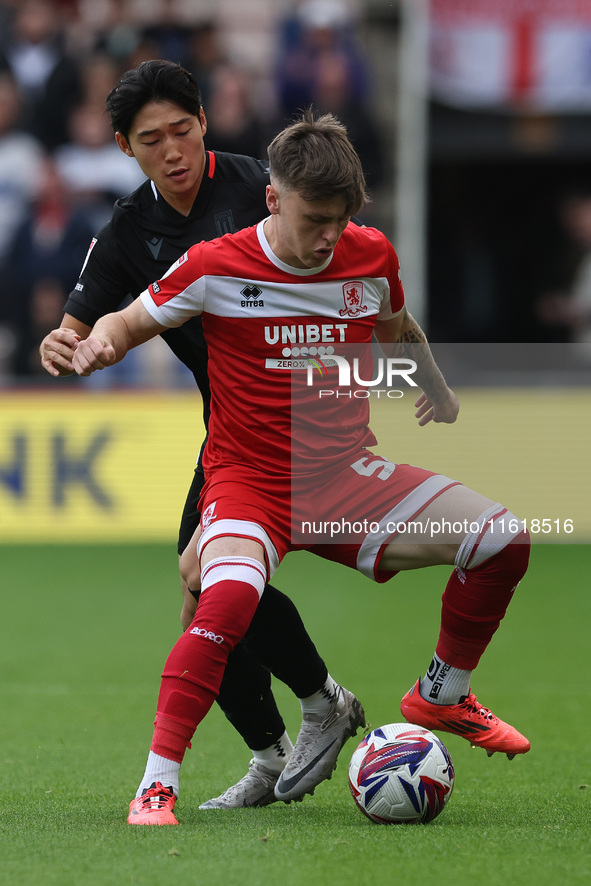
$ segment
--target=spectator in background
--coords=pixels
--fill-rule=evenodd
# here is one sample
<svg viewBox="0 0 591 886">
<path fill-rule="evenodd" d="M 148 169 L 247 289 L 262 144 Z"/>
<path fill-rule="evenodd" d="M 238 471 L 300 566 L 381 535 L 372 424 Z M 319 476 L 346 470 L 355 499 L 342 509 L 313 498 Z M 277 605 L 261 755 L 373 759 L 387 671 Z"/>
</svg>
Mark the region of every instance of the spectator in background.
<svg viewBox="0 0 591 886">
<path fill-rule="evenodd" d="M 564 290 L 544 293 L 539 299 L 536 307 L 538 319 L 555 333 L 558 328 L 576 347 L 576 352 L 578 357 L 591 365 L 591 189 L 580 188 L 563 197 L 560 203 L 558 213 L 567 240 L 565 264 L 567 281 Z"/>
<path fill-rule="evenodd" d="M 213 90 L 212 81 L 216 70 L 228 61 L 222 47 L 218 25 L 212 19 L 201 23 L 193 28 L 190 41 L 187 68 L 193 75 L 200 86 L 204 106 L 209 107 Z"/>
<path fill-rule="evenodd" d="M 266 135 L 253 107 L 253 86 L 246 71 L 231 64 L 223 64 L 216 68 L 211 81 L 211 90 L 208 106 L 208 128 L 205 140 L 206 147 L 218 151 L 246 155 L 259 159 L 265 157 L 266 147 Z"/>
<path fill-rule="evenodd" d="M 80 71 L 80 102 L 98 107 L 104 112 L 105 99 L 119 78 L 122 72 L 120 65 L 117 59 L 106 52 L 97 49 L 92 52 L 81 62 Z"/>
<path fill-rule="evenodd" d="M 37 140 L 20 128 L 22 105 L 19 89 L 11 74 L 6 72 L 0 74 L 0 379 L 11 376 L 17 340 L 13 324 L 10 288 L 2 272 L 15 226 L 19 224 L 26 214 L 30 201 L 35 195 L 40 181 L 43 162 L 43 152 Z"/>
<path fill-rule="evenodd" d="M 26 216 L 16 229 L 5 259 L 0 276 L 9 328 L 14 332 L 16 341 L 11 367 L 16 375 L 29 376 L 33 375 L 46 376 L 39 360 L 38 351 L 39 341 L 60 322 L 67 297 L 78 277 L 93 231 L 86 216 L 72 205 L 70 194 L 53 161 L 45 160 L 39 192 L 29 206 Z"/>
<path fill-rule="evenodd" d="M 14 10 L 17 4 L 18 0 L 0 0 L 0 34 L 4 34 L 11 26 Z"/>
<path fill-rule="evenodd" d="M 60 175 L 79 207 L 84 210 L 93 230 L 98 230 L 110 217 L 114 201 L 136 189 L 146 178 L 136 164 L 130 164 L 115 142 L 109 120 L 104 110 L 105 94 L 102 106 L 87 102 L 72 109 L 69 116 L 70 141 L 58 148 L 54 154 L 56 165 Z"/>
<path fill-rule="evenodd" d="M 100 228 L 110 216 L 115 200 L 131 192 L 145 179 L 136 164 L 129 164 L 113 140 L 111 126 L 105 110 L 105 100 L 120 76 L 119 63 L 104 51 L 97 51 L 80 65 L 80 102 L 71 109 L 68 116 L 68 141 L 56 149 L 54 156 L 61 177 L 70 190 L 76 203 L 84 209 L 94 230 Z"/>
<path fill-rule="evenodd" d="M 351 140 L 361 160 L 369 189 L 379 188 L 384 176 L 384 155 L 381 133 L 365 102 L 358 102 L 355 98 L 355 85 L 352 81 L 352 72 L 343 54 L 328 49 L 317 60 L 315 79 L 311 89 L 311 102 L 319 111 L 332 113 L 346 126 Z"/>
<path fill-rule="evenodd" d="M 180 14 L 179 4 L 172 0 L 160 0 L 158 7 L 158 14 L 155 21 L 142 29 L 142 40 L 158 46 L 159 57 L 171 60 L 186 67 L 190 60 L 190 45 L 192 37 L 192 27 L 185 22 Z"/>
<path fill-rule="evenodd" d="M 304 0 L 284 22 L 279 37 L 277 72 L 276 73 L 280 114 L 286 119 L 291 119 L 300 111 L 313 103 L 319 71 L 327 55 L 339 56 L 346 70 L 351 103 L 360 105 L 368 98 L 368 69 L 356 36 L 355 21 L 348 4 L 342 0 Z"/>
<path fill-rule="evenodd" d="M 79 97 L 79 74 L 77 62 L 66 50 L 63 30 L 57 8 L 48 0 L 21 0 L 15 10 L 11 26 L 2 36 L 0 44 L 0 69 L 9 70 L 18 84 L 24 98 L 24 112 L 23 127 L 40 140 L 46 150 L 52 150 L 67 139 L 67 117 L 70 109 Z"/>
<path fill-rule="evenodd" d="M 374 192 L 383 184 L 385 175 L 385 154 L 382 134 L 369 108 L 369 71 L 355 29 L 355 18 L 349 4 L 340 0 L 304 0 L 284 23 L 280 36 L 278 56 L 277 77 L 279 112 L 283 122 L 287 122 L 303 109 L 312 106 L 321 112 L 332 113 L 346 126 L 351 140 L 360 157 L 369 189 Z M 363 219 L 371 224 L 372 207 L 370 203 L 364 210 Z"/>
<path fill-rule="evenodd" d="M 42 372 L 38 355 L 38 339 L 48 334 L 55 326 L 62 314 L 66 296 L 63 286 L 57 278 L 47 277 L 35 280 L 27 296 L 27 300 L 21 307 L 26 318 L 14 335 L 14 350 L 10 362 L 11 374 L 20 378 L 27 379 L 37 376 L 35 381 L 42 380 Z"/>
<path fill-rule="evenodd" d="M 137 12 L 131 3 L 114 0 L 104 0 L 100 3 L 94 3 L 90 0 L 78 3 L 78 14 L 68 22 L 68 45 L 78 58 L 83 59 L 88 56 L 99 54 L 112 60 L 118 67 L 118 77 L 126 69 L 129 58 L 137 51 L 142 39 L 142 29 L 137 17 Z"/>
<path fill-rule="evenodd" d="M 29 203 L 36 193 L 40 181 L 43 164 L 43 152 L 37 140 L 19 127 L 22 116 L 22 101 L 20 92 L 14 78 L 8 73 L 0 73 L 0 265 L 4 257 L 11 237 L 15 227 L 23 218 Z"/>
</svg>

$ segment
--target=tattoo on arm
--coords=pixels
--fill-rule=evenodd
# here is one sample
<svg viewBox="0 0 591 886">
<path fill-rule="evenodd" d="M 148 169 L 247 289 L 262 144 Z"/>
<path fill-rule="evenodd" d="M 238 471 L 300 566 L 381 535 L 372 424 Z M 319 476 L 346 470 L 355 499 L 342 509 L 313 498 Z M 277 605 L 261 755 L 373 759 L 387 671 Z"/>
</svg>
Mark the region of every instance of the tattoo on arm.
<svg viewBox="0 0 591 886">
<path fill-rule="evenodd" d="M 427 340 L 426 336 L 418 324 L 405 308 L 402 329 L 400 334 L 395 344 L 395 352 L 397 357 L 409 356 L 413 355 L 416 360 L 418 350 L 415 346 L 419 344 L 427 345 Z"/>
<path fill-rule="evenodd" d="M 401 344 L 413 343 L 426 343 L 427 340 L 425 335 L 419 327 L 417 326 L 404 330 L 397 341 Z"/>
<path fill-rule="evenodd" d="M 409 312 L 405 308 L 400 335 L 394 345 L 394 353 L 396 357 L 413 359 L 417 365 L 415 380 L 429 398 L 435 401 L 447 391 L 447 386 L 443 377 L 433 358 L 426 335 Z"/>
</svg>

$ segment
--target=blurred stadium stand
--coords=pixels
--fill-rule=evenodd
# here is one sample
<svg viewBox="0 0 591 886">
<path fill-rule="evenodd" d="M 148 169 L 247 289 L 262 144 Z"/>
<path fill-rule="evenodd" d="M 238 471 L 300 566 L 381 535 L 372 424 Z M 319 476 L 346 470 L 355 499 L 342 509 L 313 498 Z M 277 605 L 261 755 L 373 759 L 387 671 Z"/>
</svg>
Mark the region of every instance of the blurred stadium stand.
<svg viewBox="0 0 591 886">
<path fill-rule="evenodd" d="M 568 289 L 576 256 L 560 222 L 559 208 L 566 192 L 591 189 L 591 0 L 347 0 L 354 38 L 367 64 L 369 79 L 362 105 L 377 127 L 385 161 L 367 220 L 391 237 L 400 254 L 409 307 L 423 323 L 453 384 L 464 389 L 462 419 L 452 430 L 449 472 L 456 471 L 455 457 L 467 451 L 460 435 L 469 433 L 472 462 L 462 457 L 457 470 L 486 493 L 488 481 L 478 473 L 485 461 L 491 472 L 490 494 L 494 495 L 502 465 L 507 486 L 506 504 L 527 517 L 577 519 L 576 537 L 550 539 L 562 541 L 590 539 L 588 472 L 583 471 L 591 424 L 591 363 L 582 351 L 570 348 L 574 328 L 542 318 L 537 305 L 547 290 Z M 167 510 L 158 534 L 172 539 L 201 432 L 192 385 L 159 341 L 139 349 L 120 369 L 85 380 L 53 380 L 41 372 L 18 375 L 14 372 L 15 335 L 6 276 L 0 271 L 0 520 L 5 540 L 95 538 L 97 526 L 119 538 L 145 539 L 154 526 L 147 518 L 156 499 Z M 69 53 L 79 62 L 91 60 L 98 49 L 121 71 L 152 55 L 185 52 L 188 32 L 198 32 L 200 51 L 243 71 L 265 139 L 282 126 L 276 77 L 285 51 L 280 39 L 285 19 L 310 0 L 53 0 L 53 9 L 60 12 Z M 447 471 L 446 454 L 438 444 L 436 466 L 424 432 L 404 415 L 408 445 L 377 411 L 386 436 L 396 442 L 395 458 L 405 457 Z M 172 475 L 156 479 L 153 464 L 171 437 L 185 438 L 188 411 L 195 423 Z M 8 34 L 8 21 L 30 0 L 0 0 L 0 34 Z M 340 16 L 340 0 L 316 0 L 311 15 L 321 21 Z M 192 61 L 208 96 L 210 69 Z M 437 30 L 430 36 L 425 27 L 429 8 L 437 15 Z M 100 92 L 99 63 L 85 88 Z M 105 393 L 99 388 L 132 385 L 134 393 Z M 551 470 L 553 482 L 548 494 L 539 477 Z M 471 51 L 480 39 L 491 39 L 493 48 Z M 535 53 L 542 45 L 553 50 L 541 62 Z M 154 388 L 152 400 L 137 387 Z M 173 398 L 160 395 L 170 388 L 178 389 Z M 81 83 L 90 68 L 80 64 Z"/>
</svg>

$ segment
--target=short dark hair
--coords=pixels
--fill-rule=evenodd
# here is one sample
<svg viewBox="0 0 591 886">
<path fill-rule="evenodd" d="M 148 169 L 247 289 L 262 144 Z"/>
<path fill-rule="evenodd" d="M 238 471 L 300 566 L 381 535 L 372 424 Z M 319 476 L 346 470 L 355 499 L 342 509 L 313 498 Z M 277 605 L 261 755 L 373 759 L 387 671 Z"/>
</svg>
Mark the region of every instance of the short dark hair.
<svg viewBox="0 0 591 886">
<path fill-rule="evenodd" d="M 345 126 L 332 114 L 316 116 L 311 108 L 302 113 L 301 118 L 281 131 L 268 146 L 268 153 L 271 177 L 289 190 L 295 191 L 306 201 L 326 200 L 342 196 L 346 200 L 346 215 L 354 215 L 360 211 L 368 200 L 364 175 L 360 159 L 349 139 Z"/>
<path fill-rule="evenodd" d="M 168 101 L 176 104 L 192 115 L 198 116 L 201 108 L 201 96 L 199 87 L 193 75 L 178 64 L 165 60 L 148 60 L 140 64 L 138 68 L 126 71 L 106 98 L 106 106 L 114 132 L 120 132 L 127 140 L 135 115 L 149 102 Z"/>
</svg>

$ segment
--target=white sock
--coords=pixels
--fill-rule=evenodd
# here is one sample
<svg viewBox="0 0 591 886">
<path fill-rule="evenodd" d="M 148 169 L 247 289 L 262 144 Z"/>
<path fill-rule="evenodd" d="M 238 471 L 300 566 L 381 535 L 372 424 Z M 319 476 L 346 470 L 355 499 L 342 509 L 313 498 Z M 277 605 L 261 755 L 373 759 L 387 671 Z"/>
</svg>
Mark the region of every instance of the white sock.
<svg viewBox="0 0 591 886">
<path fill-rule="evenodd" d="M 273 772 L 282 772 L 293 750 L 293 745 L 286 731 L 280 738 L 280 739 L 272 745 L 265 749 L 252 751 L 254 760 Z"/>
<path fill-rule="evenodd" d="M 179 782 L 180 768 L 181 764 L 158 755 L 151 751 L 149 753 L 144 776 L 138 788 L 136 797 L 141 796 L 143 792 L 151 787 L 154 783 L 159 782 L 165 787 L 171 787 L 174 794 L 178 797 L 179 793 Z"/>
<path fill-rule="evenodd" d="M 442 705 L 458 704 L 461 698 L 467 696 L 470 690 L 471 671 L 455 668 L 445 663 L 435 654 L 427 672 L 420 683 L 420 696 L 431 703 Z"/>
<path fill-rule="evenodd" d="M 323 686 L 316 692 L 310 696 L 300 699 L 301 706 L 303 715 L 311 715 L 324 718 L 328 713 L 335 698 L 337 691 L 340 687 L 329 674 Z"/>
</svg>

